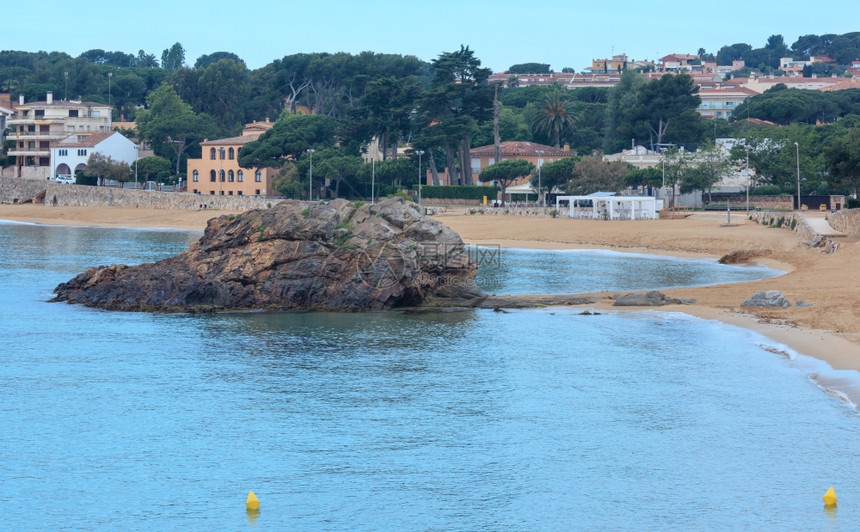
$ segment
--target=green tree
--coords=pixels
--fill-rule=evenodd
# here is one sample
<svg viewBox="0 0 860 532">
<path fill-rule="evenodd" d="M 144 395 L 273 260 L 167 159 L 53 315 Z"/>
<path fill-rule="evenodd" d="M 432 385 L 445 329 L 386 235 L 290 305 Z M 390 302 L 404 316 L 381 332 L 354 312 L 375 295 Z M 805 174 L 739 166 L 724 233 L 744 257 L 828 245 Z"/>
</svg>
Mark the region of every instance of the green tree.
<svg viewBox="0 0 860 532">
<path fill-rule="evenodd" d="M 372 179 L 371 174 L 375 172 L 375 181 L 377 186 L 382 184 L 389 185 L 396 188 L 415 183 L 417 179 L 417 166 L 411 159 L 404 157 L 395 159 L 391 159 L 373 164 L 364 164 L 357 172 L 360 181 L 364 183 L 370 183 Z"/>
<path fill-rule="evenodd" d="M 274 177 L 272 185 L 274 189 L 280 193 L 283 197 L 291 199 L 300 199 L 305 197 L 308 190 L 308 186 L 302 183 L 297 166 L 293 161 L 286 161 L 279 170 L 277 175 Z"/>
<path fill-rule="evenodd" d="M 554 90 L 546 96 L 541 105 L 542 112 L 532 124 L 532 127 L 537 131 L 552 136 L 554 139 L 556 147 L 560 147 L 560 136 L 563 131 L 573 131 L 576 121 L 575 117 L 571 110 L 571 107 L 562 95 L 561 90 Z"/>
<path fill-rule="evenodd" d="M 684 149 L 670 148 L 663 153 L 661 168 L 664 186 L 672 188 L 672 199 L 671 206 L 674 206 L 675 200 L 675 192 L 676 186 L 683 182 L 684 178 L 692 165 L 692 155 Z"/>
<path fill-rule="evenodd" d="M 110 157 L 94 151 L 88 158 L 86 167 L 80 173 L 85 177 L 97 180 L 99 178 L 124 182 L 129 181 L 132 177 L 129 165 L 122 161 L 115 161 Z"/>
<path fill-rule="evenodd" d="M 547 162 L 541 166 L 540 176 L 535 172 L 533 172 L 530 181 L 532 186 L 536 191 L 540 188 L 552 194 L 554 189 L 567 190 L 569 182 L 574 178 L 574 169 L 579 157 L 568 157 L 551 162 Z"/>
<path fill-rule="evenodd" d="M 407 136 L 411 125 L 411 117 L 422 91 L 420 86 L 415 78 L 397 78 L 389 76 L 385 76 L 369 82 L 362 97 L 362 102 L 356 114 L 360 116 L 361 124 L 357 127 L 365 132 L 358 137 L 367 142 L 373 137 L 378 137 L 382 149 L 383 160 L 387 159 L 390 150 L 396 157 L 398 143 Z"/>
<path fill-rule="evenodd" d="M 523 63 L 512 65 L 507 71 L 508 74 L 549 74 L 552 72 L 549 64 L 537 63 Z"/>
<path fill-rule="evenodd" d="M 488 82 L 491 71 L 480 66 L 481 62 L 467 46 L 461 46 L 459 51 L 441 54 L 432 64 L 434 71 L 434 76 L 429 89 L 422 100 L 420 108 L 421 120 L 425 125 L 424 134 L 435 142 L 441 141 L 446 151 L 446 163 L 452 182 L 461 182 L 468 185 L 473 184 L 470 153 L 472 129 L 477 125 L 492 118 L 494 88 Z M 455 159 L 459 159 L 459 172 Z"/>
<path fill-rule="evenodd" d="M 629 144 L 631 137 L 621 133 L 620 127 L 624 119 L 623 115 L 625 111 L 636 104 L 640 90 L 647 82 L 644 77 L 630 70 L 624 70 L 618 84 L 610 90 L 608 98 L 608 106 L 606 110 L 606 118 L 604 124 L 604 133 L 603 152 L 608 153 L 617 153 Z"/>
<path fill-rule="evenodd" d="M 482 170 L 479 177 L 482 182 L 496 182 L 501 189 L 501 193 L 503 201 L 506 196 L 506 189 L 513 181 L 530 175 L 534 169 L 534 165 L 530 162 L 523 159 L 509 159 L 490 165 Z"/>
<path fill-rule="evenodd" d="M 651 149 L 655 148 L 654 144 L 675 143 L 697 144 L 701 139 L 705 130 L 700 117 L 696 110 L 701 102 L 697 87 L 690 76 L 685 74 L 673 75 L 667 74 L 642 86 L 633 105 L 621 111 L 621 121 L 617 129 L 621 138 L 632 139 L 650 139 Z"/>
<path fill-rule="evenodd" d="M 174 72 L 183 66 L 185 59 L 185 51 L 181 44 L 178 41 L 169 48 L 164 50 L 161 57 L 162 68 L 170 72 Z"/>
<path fill-rule="evenodd" d="M 647 168 L 632 168 L 624 178 L 624 184 L 629 187 L 634 188 L 644 187 L 661 188 L 663 180 L 662 169 L 659 167 L 649 167 Z"/>
<path fill-rule="evenodd" d="M 618 161 L 606 162 L 599 156 L 584 156 L 574 166 L 572 179 L 570 183 L 568 191 L 575 195 L 585 195 L 600 191 L 618 192 L 625 187 L 624 180 L 631 167 L 628 163 Z"/>
<path fill-rule="evenodd" d="M 223 58 L 203 68 L 197 81 L 198 104 L 193 106 L 196 112 L 203 112 L 215 118 L 220 128 L 226 131 L 238 132 L 241 128 L 245 121 L 244 109 L 242 104 L 249 98 L 250 91 L 248 70 L 244 62 L 239 61 L 229 58 Z"/>
<path fill-rule="evenodd" d="M 696 164 L 683 178 L 680 189 L 682 193 L 691 192 L 697 190 L 706 191 L 710 199 L 713 186 L 719 183 L 727 176 L 731 173 L 731 166 L 729 160 L 718 146 L 711 146 L 697 151 L 695 157 Z"/>
<path fill-rule="evenodd" d="M 141 49 L 138 53 L 135 64 L 139 68 L 158 68 L 159 64 L 155 54 L 150 54 Z"/>
<path fill-rule="evenodd" d="M 137 176 L 136 180 L 145 181 L 155 180 L 161 174 L 168 173 L 171 168 L 171 162 L 166 158 L 158 156 L 149 156 L 137 160 L 133 166 Z"/>
<path fill-rule="evenodd" d="M 238 161 L 243 168 L 258 167 L 280 168 L 284 163 L 284 158 L 300 159 L 309 148 L 318 149 L 334 146 L 336 139 L 335 135 L 338 124 L 334 118 L 327 116 L 298 114 L 294 115 L 285 111 L 270 130 L 261 135 L 257 140 L 247 143 L 240 151 Z"/>
<path fill-rule="evenodd" d="M 204 68 L 223 59 L 228 59 L 233 61 L 236 63 L 244 63 L 235 53 L 222 51 L 220 52 L 215 52 L 211 54 L 205 54 L 199 57 L 194 64 L 194 68 Z"/>
<path fill-rule="evenodd" d="M 846 134 L 834 140 L 824 151 L 828 172 L 835 186 L 855 193 L 860 183 L 860 127 L 856 126 Z"/>
<path fill-rule="evenodd" d="M 314 153 L 314 178 L 327 181 L 334 185 L 333 193 L 335 198 L 340 197 L 340 192 L 341 184 L 346 181 L 353 181 L 361 167 L 364 163 L 361 157 L 346 155 L 340 150 L 332 148 Z"/>
<path fill-rule="evenodd" d="M 207 115 L 194 113 L 190 105 L 182 101 L 178 94 L 168 85 L 164 84 L 147 96 L 148 109 L 138 111 L 136 119 L 137 131 L 141 138 L 150 142 L 156 154 L 164 156 L 168 154 L 175 163 L 175 172 L 179 175 L 182 158 L 186 151 L 208 138 L 218 137 L 219 131 L 213 119 Z"/>
</svg>

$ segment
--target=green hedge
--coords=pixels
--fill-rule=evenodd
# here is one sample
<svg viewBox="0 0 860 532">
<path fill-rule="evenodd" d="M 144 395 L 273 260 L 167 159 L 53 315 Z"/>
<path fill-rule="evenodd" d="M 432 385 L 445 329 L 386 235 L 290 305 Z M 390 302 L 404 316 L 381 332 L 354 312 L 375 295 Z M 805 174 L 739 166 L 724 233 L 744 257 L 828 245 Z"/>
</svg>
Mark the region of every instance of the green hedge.
<svg viewBox="0 0 860 532">
<path fill-rule="evenodd" d="M 457 199 L 482 200 L 485 195 L 489 201 L 495 200 L 499 189 L 493 186 L 468 186 L 462 185 L 440 186 L 432 186 L 428 185 L 422 187 L 421 193 L 423 198 L 432 199 Z"/>
</svg>

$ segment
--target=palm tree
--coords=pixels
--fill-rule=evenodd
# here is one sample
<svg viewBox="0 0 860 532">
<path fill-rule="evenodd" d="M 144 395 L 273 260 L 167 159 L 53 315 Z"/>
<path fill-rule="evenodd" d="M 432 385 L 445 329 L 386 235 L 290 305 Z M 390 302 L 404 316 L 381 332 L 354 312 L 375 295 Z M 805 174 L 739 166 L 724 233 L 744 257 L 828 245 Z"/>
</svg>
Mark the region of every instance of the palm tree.
<svg viewBox="0 0 860 532">
<path fill-rule="evenodd" d="M 554 135 L 555 143 L 555 147 L 560 147 L 560 138 L 562 131 L 568 130 L 572 131 L 575 126 L 575 118 L 567 101 L 563 99 L 560 90 L 556 89 L 546 95 L 543 102 L 543 111 L 537 117 L 532 124 L 532 128 L 537 132 Z"/>
</svg>

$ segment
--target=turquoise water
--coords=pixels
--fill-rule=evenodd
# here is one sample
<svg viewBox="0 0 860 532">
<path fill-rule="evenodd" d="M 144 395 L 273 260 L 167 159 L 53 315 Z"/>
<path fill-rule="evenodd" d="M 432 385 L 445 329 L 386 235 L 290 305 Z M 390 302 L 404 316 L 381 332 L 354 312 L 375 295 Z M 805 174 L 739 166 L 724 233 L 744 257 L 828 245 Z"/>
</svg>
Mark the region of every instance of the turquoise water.
<svg viewBox="0 0 860 532">
<path fill-rule="evenodd" d="M 680 314 L 646 311 L 585 316 L 569 308 L 509 312 L 475 311 L 442 313 L 157 315 L 109 312 L 46 302 L 54 286 L 91 265 L 151 261 L 176 252 L 198 236 L 185 233 L 0 225 L 0 528 L 11 530 L 656 530 L 856 530 L 860 524 L 860 414 L 806 376 L 816 364 L 753 332 Z M 823 509 L 821 495 L 832 484 L 840 498 L 838 511 Z M 260 514 L 248 515 L 243 504 L 250 489 L 262 500 Z M 557 265 L 556 253 L 528 253 L 531 259 Z M 638 273 L 640 258 L 631 258 L 626 270 Z M 560 283 L 572 274 L 555 265 Z M 598 253 L 590 269 L 602 270 Z"/>
</svg>

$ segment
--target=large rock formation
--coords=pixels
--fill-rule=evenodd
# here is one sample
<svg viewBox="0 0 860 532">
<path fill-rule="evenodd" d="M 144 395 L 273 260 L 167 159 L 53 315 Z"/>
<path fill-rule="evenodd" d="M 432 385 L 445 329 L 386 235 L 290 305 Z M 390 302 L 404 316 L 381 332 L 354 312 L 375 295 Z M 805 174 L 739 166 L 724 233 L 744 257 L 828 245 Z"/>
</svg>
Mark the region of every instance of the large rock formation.
<svg viewBox="0 0 860 532">
<path fill-rule="evenodd" d="M 55 300 L 114 310 L 180 312 L 252 309 L 354 311 L 413 306 L 438 298 L 475 304 L 484 296 L 475 288 L 476 263 L 472 260 L 458 235 L 437 221 L 421 214 L 413 203 L 395 197 L 372 206 L 335 200 L 327 204 L 287 201 L 265 210 L 250 211 L 238 216 L 223 216 L 209 221 L 203 237 L 184 252 L 159 262 L 133 266 L 115 265 L 92 268 L 56 288 Z"/>
</svg>

